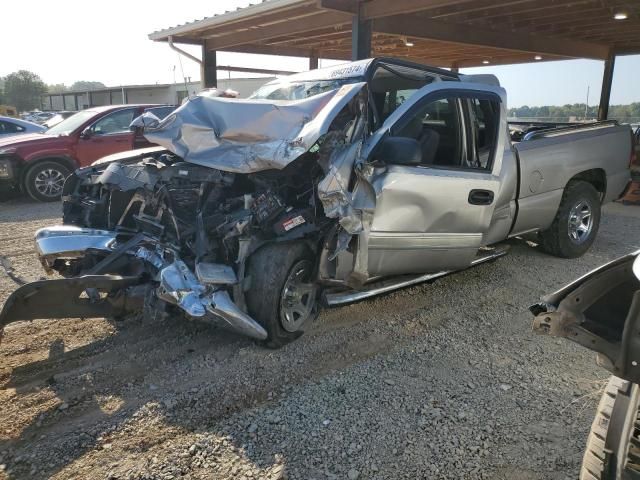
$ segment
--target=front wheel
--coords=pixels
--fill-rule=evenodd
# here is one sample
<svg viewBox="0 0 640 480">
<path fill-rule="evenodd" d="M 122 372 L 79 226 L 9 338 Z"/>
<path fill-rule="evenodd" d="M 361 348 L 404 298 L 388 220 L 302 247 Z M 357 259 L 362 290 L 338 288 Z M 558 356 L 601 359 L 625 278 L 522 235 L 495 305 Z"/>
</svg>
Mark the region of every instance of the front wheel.
<svg viewBox="0 0 640 480">
<path fill-rule="evenodd" d="M 553 222 L 549 229 L 539 234 L 541 245 L 546 252 L 559 257 L 568 258 L 574 258 L 582 256 L 590 247 L 594 241 L 598 231 L 601 215 L 601 206 L 599 193 L 591 184 L 583 181 L 574 181 L 569 183 L 565 189 L 561 202 Z"/>
<path fill-rule="evenodd" d="M 64 182 L 71 172 L 65 165 L 55 161 L 43 161 L 30 168 L 26 173 L 24 183 L 26 192 L 36 201 L 45 202 L 57 201 L 61 198 Z"/>
<path fill-rule="evenodd" d="M 268 245 L 259 250 L 250 258 L 247 272 L 250 277 L 250 288 L 246 295 L 248 313 L 265 328 L 268 334 L 266 345 L 272 348 L 279 348 L 302 335 L 304 328 L 317 314 L 316 288 L 313 282 L 314 268 L 314 257 L 307 247 L 301 243 Z"/>
</svg>

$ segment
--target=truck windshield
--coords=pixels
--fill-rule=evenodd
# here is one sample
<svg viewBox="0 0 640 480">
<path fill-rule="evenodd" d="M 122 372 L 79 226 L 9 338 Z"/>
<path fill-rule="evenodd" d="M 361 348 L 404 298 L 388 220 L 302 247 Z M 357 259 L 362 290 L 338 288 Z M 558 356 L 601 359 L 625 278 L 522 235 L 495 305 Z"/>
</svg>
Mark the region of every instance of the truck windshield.
<svg viewBox="0 0 640 480">
<path fill-rule="evenodd" d="M 343 79 L 320 80 L 303 81 L 289 82 L 285 80 L 279 83 L 273 84 L 266 84 L 253 93 L 249 98 L 254 99 L 283 100 L 298 100 L 314 96 L 340 87 L 345 84 L 358 82 L 359 78 L 341 78 Z"/>
<path fill-rule="evenodd" d="M 85 110 L 77 113 L 66 119 L 49 129 L 45 132 L 46 134 L 57 135 L 69 135 L 88 120 L 94 116 L 97 112 Z"/>
</svg>

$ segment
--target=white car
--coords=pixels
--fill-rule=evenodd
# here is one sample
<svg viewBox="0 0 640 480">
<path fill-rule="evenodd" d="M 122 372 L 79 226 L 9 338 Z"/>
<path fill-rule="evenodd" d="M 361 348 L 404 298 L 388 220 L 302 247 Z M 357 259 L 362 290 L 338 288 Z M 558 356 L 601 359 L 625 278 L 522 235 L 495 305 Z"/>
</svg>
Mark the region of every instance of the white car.
<svg viewBox="0 0 640 480">
<path fill-rule="evenodd" d="M 33 123 L 11 117 L 0 116 L 0 138 L 6 138 L 12 135 L 16 135 L 30 133 L 41 133 L 46 131 L 46 127 Z"/>
</svg>

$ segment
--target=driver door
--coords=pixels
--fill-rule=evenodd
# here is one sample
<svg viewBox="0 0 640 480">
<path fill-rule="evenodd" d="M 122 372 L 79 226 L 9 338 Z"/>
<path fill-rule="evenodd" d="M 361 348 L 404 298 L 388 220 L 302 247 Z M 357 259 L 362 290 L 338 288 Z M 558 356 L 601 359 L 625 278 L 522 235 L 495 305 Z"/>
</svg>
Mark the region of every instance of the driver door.
<svg viewBox="0 0 640 480">
<path fill-rule="evenodd" d="M 506 171 L 503 167 L 503 150 L 511 146 L 506 140 L 506 118 L 504 90 L 498 87 L 461 82 L 441 82 L 423 87 L 389 116 L 380 130 L 374 134 L 366 149 L 368 161 L 385 165 L 372 181 L 376 196 L 376 205 L 368 240 L 368 267 L 370 276 L 436 272 L 464 268 L 470 265 L 481 246 L 485 245 L 488 236 L 506 238 L 511 225 L 511 217 L 515 210 L 515 181 L 505 182 Z M 405 162 L 401 159 L 381 158 L 377 152 L 389 150 L 378 148 L 388 136 L 415 138 L 420 146 L 421 162 Z M 480 106 L 484 114 L 478 115 Z"/>
<path fill-rule="evenodd" d="M 126 108 L 108 114 L 102 117 L 92 124 L 80 137 L 76 149 L 76 154 L 81 166 L 86 166 L 103 157 L 111 154 L 133 149 L 134 143 L 134 133 L 129 129 L 129 125 L 132 121 L 137 110 L 136 108 Z"/>
</svg>

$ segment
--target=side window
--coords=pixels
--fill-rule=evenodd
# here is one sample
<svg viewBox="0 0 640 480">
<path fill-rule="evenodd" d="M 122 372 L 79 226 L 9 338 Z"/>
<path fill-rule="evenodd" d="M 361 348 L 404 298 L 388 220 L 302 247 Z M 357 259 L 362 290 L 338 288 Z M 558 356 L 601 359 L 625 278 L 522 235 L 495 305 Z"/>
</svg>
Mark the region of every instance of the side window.
<svg viewBox="0 0 640 480">
<path fill-rule="evenodd" d="M 465 167 L 466 159 L 465 133 L 463 127 L 461 101 L 456 98 L 443 98 L 426 104 L 417 109 L 408 119 L 401 123 L 400 129 L 395 132 L 394 136 L 413 138 L 419 142 L 422 152 L 422 165 L 454 168 L 459 167 Z"/>
<path fill-rule="evenodd" d="M 496 145 L 499 122 L 499 101 L 451 96 L 431 101 L 418 107 L 409 117 L 402 120 L 392 132 L 394 136 L 413 138 L 419 142 L 422 153 L 421 165 L 445 168 L 452 168 L 490 170 Z"/>
<path fill-rule="evenodd" d="M 160 120 L 162 120 L 175 110 L 176 107 L 170 106 L 164 106 L 162 107 L 156 107 L 145 109 L 144 112 L 148 112 L 152 113 Z"/>
<path fill-rule="evenodd" d="M 0 121 L 0 133 L 10 134 L 11 133 L 19 133 L 25 131 L 24 127 L 18 125 L 11 122 L 4 121 Z"/>
<path fill-rule="evenodd" d="M 499 103 L 496 101 L 475 98 L 468 101 L 470 125 L 469 148 L 470 156 L 469 160 L 472 167 L 486 169 L 490 168 L 496 145 L 500 114 L 499 113 Z"/>
<path fill-rule="evenodd" d="M 129 126 L 133 119 L 134 113 L 134 109 L 128 109 L 126 110 L 121 110 L 110 114 L 102 118 L 92 125 L 92 130 L 97 135 L 104 135 L 129 132 Z"/>
</svg>

